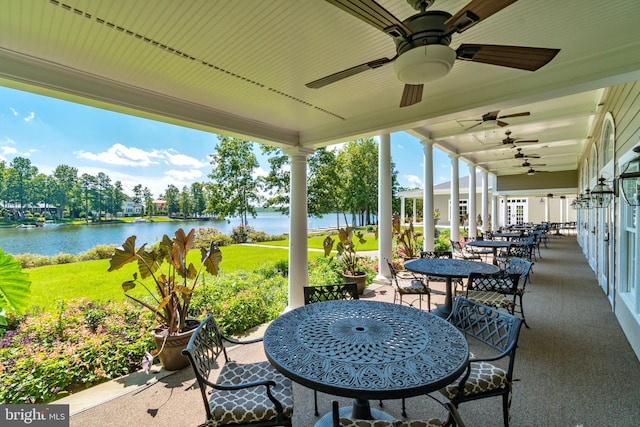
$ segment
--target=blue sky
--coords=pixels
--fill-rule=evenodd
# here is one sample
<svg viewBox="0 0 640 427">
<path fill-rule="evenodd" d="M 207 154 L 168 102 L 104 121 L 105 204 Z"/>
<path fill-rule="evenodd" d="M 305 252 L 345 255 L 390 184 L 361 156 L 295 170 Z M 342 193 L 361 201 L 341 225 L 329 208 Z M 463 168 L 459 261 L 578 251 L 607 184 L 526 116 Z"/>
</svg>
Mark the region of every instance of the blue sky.
<svg viewBox="0 0 640 427">
<path fill-rule="evenodd" d="M 113 182 L 120 180 L 129 195 L 134 185 L 139 183 L 149 188 L 156 198 L 171 184 L 176 185 L 179 189 L 196 181 L 207 181 L 211 168 L 209 157 L 217 143 L 217 135 L 200 131 L 113 112 L 7 88 L 0 86 L 0 159 L 9 164 L 14 157 L 27 157 L 40 172 L 49 175 L 59 165 L 64 164 L 78 168 L 79 175 L 86 173 L 93 175 L 103 172 L 110 176 Z M 402 187 L 423 187 L 423 152 L 419 140 L 401 131 L 391 135 L 391 154 L 399 173 L 398 179 Z M 443 152 L 434 149 L 434 182 L 437 184 L 450 179 L 450 161 Z M 263 172 L 269 168 L 266 159 L 261 156 L 258 149 L 257 153 Z"/>
</svg>

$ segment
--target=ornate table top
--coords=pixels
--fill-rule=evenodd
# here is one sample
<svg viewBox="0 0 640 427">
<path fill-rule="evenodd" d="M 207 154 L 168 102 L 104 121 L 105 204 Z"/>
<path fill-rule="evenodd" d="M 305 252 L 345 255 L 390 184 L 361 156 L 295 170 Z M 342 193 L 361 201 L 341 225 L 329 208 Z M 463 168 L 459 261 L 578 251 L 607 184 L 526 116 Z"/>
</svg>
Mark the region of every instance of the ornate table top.
<svg viewBox="0 0 640 427">
<path fill-rule="evenodd" d="M 493 248 L 504 247 L 508 247 L 512 245 L 513 243 L 512 242 L 496 240 L 481 240 L 477 241 L 472 241 L 466 242 L 465 246 L 466 245 L 468 246 L 485 247 Z"/>
<path fill-rule="evenodd" d="M 481 262 L 457 259 L 437 259 L 421 258 L 409 261 L 404 264 L 405 269 L 418 273 L 451 278 L 462 278 L 467 277 L 471 273 L 479 273 L 490 274 L 500 272 L 497 266 Z"/>
<path fill-rule="evenodd" d="M 434 391 L 453 381 L 461 374 L 468 359 L 468 348 L 464 336 L 445 320 L 424 311 L 401 305 L 374 301 L 352 300 L 341 300 L 309 304 L 283 314 L 269 325 L 264 336 L 264 348 L 268 359 L 278 370 L 298 383 L 314 389 L 336 395 L 366 399 L 387 399 L 414 396 Z"/>
</svg>

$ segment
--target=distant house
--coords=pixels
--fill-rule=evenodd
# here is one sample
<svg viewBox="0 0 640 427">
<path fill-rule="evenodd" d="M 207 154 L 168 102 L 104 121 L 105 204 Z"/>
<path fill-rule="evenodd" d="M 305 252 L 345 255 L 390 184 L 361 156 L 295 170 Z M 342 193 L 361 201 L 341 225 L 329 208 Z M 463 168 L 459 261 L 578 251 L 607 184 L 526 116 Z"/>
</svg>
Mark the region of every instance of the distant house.
<svg viewBox="0 0 640 427">
<path fill-rule="evenodd" d="M 142 211 L 142 204 L 134 202 L 132 199 L 128 199 L 122 202 L 122 211 L 121 213 L 124 217 L 139 216 Z"/>
<path fill-rule="evenodd" d="M 496 227 L 510 224 L 551 222 L 576 222 L 576 211 L 570 208 L 570 202 L 575 198 L 575 194 L 571 195 L 533 194 L 521 194 L 515 195 L 494 193 L 494 181 L 490 179 L 488 187 L 489 194 L 487 211 L 490 217 L 495 216 Z M 438 225 L 446 226 L 450 225 L 451 217 L 451 182 L 448 181 L 434 186 L 434 209 L 440 211 L 440 218 Z M 417 200 L 423 200 L 423 189 L 416 189 L 398 192 L 403 210 L 400 215 L 405 218 L 405 222 L 412 221 L 417 224 L 419 218 L 415 214 Z M 470 214 L 469 209 L 469 176 L 459 177 L 459 199 L 458 216 L 463 217 Z M 482 213 L 482 173 L 477 173 L 476 178 L 476 210 L 474 214 L 475 218 Z M 410 210 L 415 213 L 409 218 L 405 213 L 410 206 L 414 208 Z M 421 211 L 416 213 L 421 216 Z M 506 212 L 504 206 L 506 201 Z"/>
</svg>

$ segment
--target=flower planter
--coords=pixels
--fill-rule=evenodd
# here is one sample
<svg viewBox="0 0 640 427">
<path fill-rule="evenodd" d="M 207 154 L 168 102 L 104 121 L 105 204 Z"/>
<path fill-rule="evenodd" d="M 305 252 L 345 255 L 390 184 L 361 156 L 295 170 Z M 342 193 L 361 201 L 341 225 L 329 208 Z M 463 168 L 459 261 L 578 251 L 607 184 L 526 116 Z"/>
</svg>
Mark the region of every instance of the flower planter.
<svg viewBox="0 0 640 427">
<path fill-rule="evenodd" d="M 357 286 L 359 296 L 360 295 L 362 295 L 365 289 L 366 285 L 366 279 L 367 277 L 365 273 L 360 274 L 356 275 L 352 275 L 343 272 L 342 274 L 345 280 L 345 282 L 355 282 Z"/>
<path fill-rule="evenodd" d="M 186 331 L 173 335 L 168 336 L 164 345 L 164 349 L 157 355 L 163 368 L 168 371 L 178 370 L 186 367 L 190 364 L 187 357 L 182 355 L 182 351 L 187 345 L 196 328 L 200 324 L 200 320 L 190 319 L 186 323 Z M 157 328 L 152 333 L 158 352 L 162 347 L 167 332 L 167 328 Z"/>
</svg>

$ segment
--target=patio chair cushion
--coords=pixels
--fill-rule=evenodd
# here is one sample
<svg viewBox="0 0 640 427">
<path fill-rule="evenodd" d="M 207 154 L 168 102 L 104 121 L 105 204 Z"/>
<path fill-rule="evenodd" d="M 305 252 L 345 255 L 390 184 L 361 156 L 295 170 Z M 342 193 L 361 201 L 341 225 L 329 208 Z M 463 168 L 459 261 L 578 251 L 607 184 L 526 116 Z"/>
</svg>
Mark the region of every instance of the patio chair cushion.
<svg viewBox="0 0 640 427">
<path fill-rule="evenodd" d="M 482 362 L 471 362 L 471 372 L 465 384 L 464 395 L 472 395 L 499 388 L 505 385 L 507 381 L 507 372 L 504 370 L 488 362 L 480 361 Z M 458 391 L 458 384 L 461 377 L 456 381 L 440 390 L 443 395 L 450 399 L 456 398 Z M 471 360 L 475 357 L 471 352 L 469 356 Z"/>
<path fill-rule="evenodd" d="M 356 419 L 340 418 L 339 423 L 339 427 L 440 427 L 444 426 L 443 422 L 437 419 L 421 420 L 368 420 Z"/>
<path fill-rule="evenodd" d="M 231 423 L 245 423 L 255 421 L 274 419 L 276 415 L 273 404 L 268 398 L 263 386 L 243 389 L 226 391 L 216 390 L 212 393 L 209 403 L 213 418 L 217 422 L 225 425 Z M 236 362 L 230 361 L 223 366 L 215 384 L 224 385 L 249 383 L 253 381 L 273 380 L 277 384 L 271 389 L 275 398 L 282 403 L 285 416 L 291 417 L 293 412 L 293 398 L 291 380 L 275 370 L 268 361 L 248 364 L 240 364 Z"/>
<path fill-rule="evenodd" d="M 513 310 L 515 303 L 513 299 L 504 294 L 498 292 L 486 291 L 482 291 L 468 290 L 470 291 L 460 293 L 463 295 L 466 295 L 466 298 L 488 306 L 499 308 L 503 308 L 507 309 L 511 312 Z"/>
</svg>

